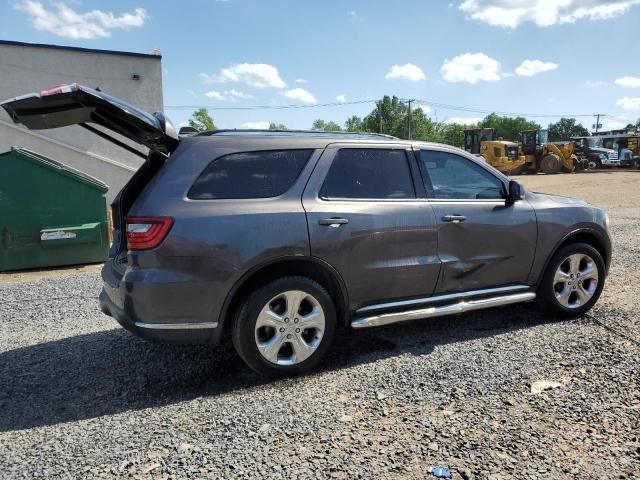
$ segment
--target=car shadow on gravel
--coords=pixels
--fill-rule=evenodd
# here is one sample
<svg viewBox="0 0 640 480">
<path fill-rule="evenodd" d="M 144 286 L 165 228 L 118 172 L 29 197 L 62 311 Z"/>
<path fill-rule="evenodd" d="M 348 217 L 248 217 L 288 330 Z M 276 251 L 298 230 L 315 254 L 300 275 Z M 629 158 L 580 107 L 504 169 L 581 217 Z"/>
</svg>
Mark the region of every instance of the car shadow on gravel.
<svg viewBox="0 0 640 480">
<path fill-rule="evenodd" d="M 148 343 L 133 336 L 122 329 L 114 329 L 44 343 L 0 353 L 0 431 L 8 431 L 94 418 L 129 411 L 172 404 L 200 397 L 215 396 L 226 392 L 247 389 L 276 381 L 261 378 L 248 370 L 229 345 L 217 348 L 172 346 Z M 372 362 L 382 358 L 408 353 L 425 357 L 438 345 L 489 337 L 556 320 L 522 306 L 501 309 L 358 331 L 347 329 L 341 334 L 321 371 L 328 371 Z"/>
</svg>

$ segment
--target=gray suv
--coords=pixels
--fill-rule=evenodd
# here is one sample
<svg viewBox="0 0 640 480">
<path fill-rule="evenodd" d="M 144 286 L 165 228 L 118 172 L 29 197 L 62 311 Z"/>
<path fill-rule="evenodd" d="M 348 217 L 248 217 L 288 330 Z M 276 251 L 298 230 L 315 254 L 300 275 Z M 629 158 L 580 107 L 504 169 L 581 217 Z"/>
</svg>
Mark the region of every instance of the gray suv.
<svg viewBox="0 0 640 480">
<path fill-rule="evenodd" d="M 556 316 L 579 316 L 591 308 L 600 296 L 611 259 L 611 246 L 606 212 L 577 199 L 526 192 L 522 186 L 464 151 L 444 145 L 406 141 L 378 135 L 301 132 L 216 131 L 180 138 L 161 113 L 151 115 L 99 91 L 72 84 L 20 97 L 1 103 L 13 120 L 35 130 L 78 124 L 131 150 L 130 146 L 108 132 L 115 132 L 148 148 L 145 161 L 113 202 L 114 242 L 102 272 L 105 287 L 100 296 L 102 310 L 138 336 L 157 341 L 217 345 L 228 334 L 242 359 L 256 372 L 278 375 L 300 373 L 320 364 L 339 328 L 360 329 L 536 300 Z"/>
</svg>

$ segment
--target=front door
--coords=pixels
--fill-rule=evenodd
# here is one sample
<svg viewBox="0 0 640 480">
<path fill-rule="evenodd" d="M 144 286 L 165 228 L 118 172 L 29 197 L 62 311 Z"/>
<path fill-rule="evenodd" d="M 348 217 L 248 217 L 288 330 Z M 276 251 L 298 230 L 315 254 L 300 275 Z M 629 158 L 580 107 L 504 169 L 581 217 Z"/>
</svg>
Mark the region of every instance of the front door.
<svg viewBox="0 0 640 480">
<path fill-rule="evenodd" d="M 324 152 L 304 193 L 303 204 L 307 214 L 312 255 L 329 263 L 340 273 L 347 287 L 351 309 L 386 300 L 427 296 L 433 294 L 439 271 L 436 223 L 432 208 L 425 199 L 419 171 L 412 151 L 405 146 L 390 144 L 382 146 L 374 144 L 369 147 L 351 144 L 330 146 Z"/>
<path fill-rule="evenodd" d="M 441 273 L 436 293 L 469 291 L 503 286 L 524 284 L 531 268 L 535 252 L 537 231 L 536 217 L 533 209 L 526 200 L 510 202 L 505 199 L 506 185 L 502 178 L 478 162 L 444 149 L 440 150 L 434 148 L 417 151 L 428 197 L 438 222 L 438 255 L 442 265 Z"/>
</svg>

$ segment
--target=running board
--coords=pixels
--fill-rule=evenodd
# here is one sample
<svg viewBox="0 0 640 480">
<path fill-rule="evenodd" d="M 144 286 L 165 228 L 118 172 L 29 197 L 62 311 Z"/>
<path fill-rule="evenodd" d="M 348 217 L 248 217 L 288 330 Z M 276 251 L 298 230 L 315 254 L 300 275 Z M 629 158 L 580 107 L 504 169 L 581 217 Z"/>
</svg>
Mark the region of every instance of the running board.
<svg viewBox="0 0 640 480">
<path fill-rule="evenodd" d="M 394 312 L 359 318 L 355 318 L 351 323 L 352 328 L 357 329 L 381 326 L 406 321 L 458 314 L 466 312 L 530 301 L 534 300 L 537 295 L 533 292 L 526 292 L 480 299 L 476 300 L 464 300 L 456 303 L 413 310 Z"/>
</svg>

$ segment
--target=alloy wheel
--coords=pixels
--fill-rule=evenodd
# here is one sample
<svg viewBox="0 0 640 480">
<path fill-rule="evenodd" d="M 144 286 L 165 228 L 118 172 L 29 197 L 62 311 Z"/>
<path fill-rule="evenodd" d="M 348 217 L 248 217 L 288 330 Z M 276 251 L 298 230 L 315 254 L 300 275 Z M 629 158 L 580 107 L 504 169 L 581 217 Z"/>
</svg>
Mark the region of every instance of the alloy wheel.
<svg viewBox="0 0 640 480">
<path fill-rule="evenodd" d="M 325 315 L 321 305 L 315 297 L 301 290 L 288 290 L 274 297 L 265 304 L 259 313 L 255 326 L 255 341 L 261 355 L 268 361 L 274 364 L 286 366 L 295 365 L 304 361 L 312 355 L 321 343 L 325 329 Z"/>
<path fill-rule="evenodd" d="M 597 289 L 599 280 L 597 267 L 593 259 L 588 255 L 580 253 L 575 253 L 564 259 L 560 264 L 554 276 L 553 287 L 556 299 L 564 308 L 575 309 L 581 307 L 591 300 Z"/>
</svg>

